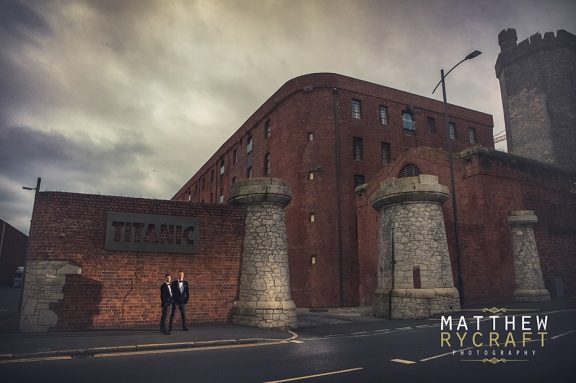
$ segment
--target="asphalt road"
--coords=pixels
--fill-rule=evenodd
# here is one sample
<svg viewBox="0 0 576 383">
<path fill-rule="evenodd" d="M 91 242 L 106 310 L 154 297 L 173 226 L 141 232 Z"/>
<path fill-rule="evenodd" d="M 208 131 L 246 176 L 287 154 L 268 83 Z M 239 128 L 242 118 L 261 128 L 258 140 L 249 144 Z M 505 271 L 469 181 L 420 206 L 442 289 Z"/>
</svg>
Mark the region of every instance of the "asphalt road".
<svg viewBox="0 0 576 383">
<path fill-rule="evenodd" d="M 537 341 L 529 342 L 523 347 L 507 347 L 514 353 L 520 349 L 521 355 L 497 355 L 500 361 L 492 363 L 482 359 L 491 359 L 492 355 L 475 355 L 476 350 L 494 351 L 485 347 L 467 349 L 464 356 L 452 355 L 451 351 L 459 347 L 440 347 L 440 324 L 438 320 L 363 322 L 301 329 L 299 341 L 266 345 L 149 353 L 104 355 L 92 358 L 63 360 L 47 360 L 0 364 L 0 379 L 4 382 L 152 382 L 170 381 L 195 382 L 280 382 L 285 381 L 308 382 L 486 382 L 512 381 L 523 382 L 571 382 L 576 380 L 576 360 L 573 347 L 576 341 L 576 309 L 543 312 L 538 315 L 548 315 L 547 332 L 544 347 Z M 486 328 L 476 340 L 488 339 L 488 332 L 498 332 L 502 342 L 508 333 L 501 328 L 491 331 Z M 521 340 L 519 318 L 512 336 Z M 489 326 L 490 321 L 483 321 L 481 326 Z M 475 323 L 468 321 L 471 329 Z M 470 338 L 475 329 L 469 331 Z"/>
</svg>

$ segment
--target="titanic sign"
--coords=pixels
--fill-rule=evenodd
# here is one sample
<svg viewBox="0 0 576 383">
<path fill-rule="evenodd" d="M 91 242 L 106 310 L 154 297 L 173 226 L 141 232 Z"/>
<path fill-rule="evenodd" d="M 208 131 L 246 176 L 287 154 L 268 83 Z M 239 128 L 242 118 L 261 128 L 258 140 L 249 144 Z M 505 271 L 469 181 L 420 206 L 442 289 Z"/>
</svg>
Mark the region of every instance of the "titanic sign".
<svg viewBox="0 0 576 383">
<path fill-rule="evenodd" d="M 190 217 L 161 215 L 115 212 L 107 212 L 105 250 L 114 250 L 148 252 L 195 253 L 198 247 L 199 233 L 199 219 Z"/>
</svg>

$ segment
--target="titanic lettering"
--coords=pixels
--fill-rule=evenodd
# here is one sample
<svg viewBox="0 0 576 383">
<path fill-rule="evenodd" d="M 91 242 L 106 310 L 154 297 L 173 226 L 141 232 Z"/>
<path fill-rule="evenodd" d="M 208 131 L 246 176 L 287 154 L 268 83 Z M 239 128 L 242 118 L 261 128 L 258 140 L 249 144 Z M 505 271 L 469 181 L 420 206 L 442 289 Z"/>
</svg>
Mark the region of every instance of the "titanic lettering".
<svg viewBox="0 0 576 383">
<path fill-rule="evenodd" d="M 105 250 L 114 250 L 148 252 L 194 253 L 197 251 L 199 235 L 199 222 L 197 218 L 189 217 L 147 214 L 115 212 L 107 212 Z"/>
</svg>

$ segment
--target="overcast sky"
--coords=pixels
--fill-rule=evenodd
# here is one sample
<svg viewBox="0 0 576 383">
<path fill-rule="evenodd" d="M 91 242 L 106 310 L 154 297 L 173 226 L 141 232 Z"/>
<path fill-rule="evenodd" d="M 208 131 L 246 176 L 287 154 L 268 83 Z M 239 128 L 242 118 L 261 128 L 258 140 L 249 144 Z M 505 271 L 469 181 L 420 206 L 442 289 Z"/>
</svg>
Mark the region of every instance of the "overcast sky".
<svg viewBox="0 0 576 383">
<path fill-rule="evenodd" d="M 503 28 L 516 27 L 520 41 L 534 33 L 564 29 L 576 34 L 576 1 L 486 0 L 481 1 L 431 0 L 277 0 L 155 0 L 46 0 L 28 1 L 0 0 L 0 218 L 28 234 L 34 192 L 22 190 L 23 185 L 34 186 L 38 175 L 42 177 L 42 189 L 168 199 L 268 97 L 291 78 L 311 72 L 335 72 L 441 100 L 441 93 L 430 95 L 443 67 L 447 69 L 475 49 L 484 53 L 451 73 L 447 86 L 449 102 L 494 115 L 494 134 L 504 129 L 500 92 L 493 68 L 499 51 L 496 37 Z"/>
</svg>

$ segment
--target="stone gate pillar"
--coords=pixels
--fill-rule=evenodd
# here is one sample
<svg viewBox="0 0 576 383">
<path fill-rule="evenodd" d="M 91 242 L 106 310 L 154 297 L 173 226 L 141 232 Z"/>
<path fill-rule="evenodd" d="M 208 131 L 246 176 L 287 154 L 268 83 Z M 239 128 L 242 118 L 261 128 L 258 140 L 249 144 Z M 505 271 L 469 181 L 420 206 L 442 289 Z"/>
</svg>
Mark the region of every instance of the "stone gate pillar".
<svg viewBox="0 0 576 383">
<path fill-rule="evenodd" d="M 455 311 L 460 308 L 459 294 L 454 285 L 441 205 L 449 198 L 448 187 L 438 184 L 438 177 L 431 175 L 421 175 L 416 177 L 392 178 L 383 181 L 378 189 L 370 198 L 373 207 L 379 211 L 378 246 L 378 286 L 375 292 L 374 307 L 374 315 L 399 319 L 421 318 L 435 314 Z"/>
<path fill-rule="evenodd" d="M 512 211 L 508 219 L 512 234 L 512 244 L 514 260 L 514 265 L 516 289 L 514 292 L 515 299 L 521 301 L 547 301 L 551 299 L 548 291 L 544 286 L 543 278 L 534 234 L 533 227 L 537 222 L 537 217 L 533 211 L 525 210 L 523 211 Z"/>
<path fill-rule="evenodd" d="M 233 315 L 233 323 L 264 328 L 281 328 L 294 327 L 296 323 L 295 305 L 291 299 L 284 209 L 291 200 L 289 187 L 281 180 L 270 178 L 243 179 L 234 184 L 228 203 L 245 206 L 247 210 L 240 279 L 239 298 L 234 304 Z"/>
</svg>

